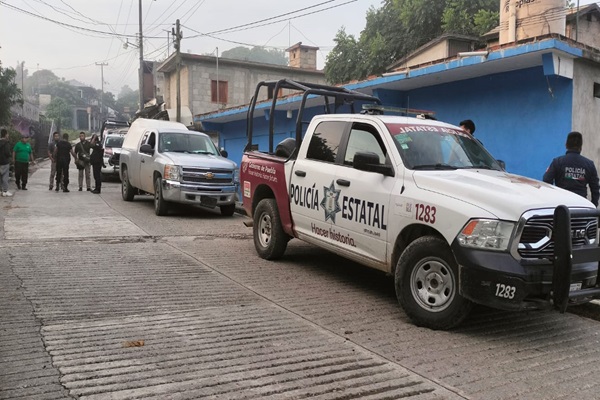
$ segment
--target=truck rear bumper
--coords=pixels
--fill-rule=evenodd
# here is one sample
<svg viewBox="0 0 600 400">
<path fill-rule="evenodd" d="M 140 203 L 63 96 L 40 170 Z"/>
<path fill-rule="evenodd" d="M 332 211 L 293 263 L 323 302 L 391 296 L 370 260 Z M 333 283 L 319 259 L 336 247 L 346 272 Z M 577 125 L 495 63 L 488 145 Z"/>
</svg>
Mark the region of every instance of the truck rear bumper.
<svg viewBox="0 0 600 400">
<path fill-rule="evenodd" d="M 466 249 L 455 243 L 452 247 L 459 264 L 459 272 L 460 292 L 462 296 L 476 303 L 505 310 L 546 309 L 553 308 L 551 292 L 552 288 L 553 266 L 549 261 L 545 264 L 533 265 L 524 265 L 509 254 L 505 253 Z M 572 290 L 584 289 L 594 287 L 596 283 L 598 271 L 598 263 L 591 262 L 574 265 L 571 274 Z M 591 299 L 581 298 L 577 302 L 585 302 Z"/>
<path fill-rule="evenodd" d="M 235 204 L 236 200 L 236 189 L 235 185 L 229 186 L 209 187 L 185 184 L 179 182 L 167 180 L 162 180 L 163 192 L 163 197 L 166 201 L 180 203 L 200 205 L 206 207 L 214 207 Z"/>
</svg>

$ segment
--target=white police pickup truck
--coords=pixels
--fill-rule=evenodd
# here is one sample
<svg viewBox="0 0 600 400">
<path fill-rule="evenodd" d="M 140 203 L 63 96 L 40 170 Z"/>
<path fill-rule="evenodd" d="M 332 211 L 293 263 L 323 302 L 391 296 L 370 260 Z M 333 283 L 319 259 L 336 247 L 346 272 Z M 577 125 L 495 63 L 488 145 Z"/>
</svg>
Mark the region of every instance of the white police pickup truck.
<svg viewBox="0 0 600 400">
<path fill-rule="evenodd" d="M 568 304 L 586 302 L 600 295 L 597 283 L 599 253 L 598 244 L 598 211 L 584 198 L 542 182 L 505 172 L 479 142 L 458 127 L 437 121 L 395 116 L 352 114 L 324 114 L 312 118 L 303 136 L 301 127 L 304 104 L 319 95 L 334 100 L 338 104 L 377 99 L 341 88 L 304 84 L 286 80 L 259 84 L 277 92 L 282 87 L 304 91 L 297 124 L 299 128 L 295 139 L 286 139 L 273 150 L 272 138 L 269 151 L 260 153 L 252 143 L 252 117 L 257 103 L 251 103 L 248 132 L 249 143 L 241 164 L 241 181 L 244 207 L 253 220 L 254 243 L 258 254 L 267 260 L 282 257 L 289 239 L 298 238 L 365 265 L 394 275 L 397 298 L 414 324 L 435 329 L 449 329 L 463 321 L 474 303 L 509 310 L 556 308 L 564 312 Z"/>
</svg>

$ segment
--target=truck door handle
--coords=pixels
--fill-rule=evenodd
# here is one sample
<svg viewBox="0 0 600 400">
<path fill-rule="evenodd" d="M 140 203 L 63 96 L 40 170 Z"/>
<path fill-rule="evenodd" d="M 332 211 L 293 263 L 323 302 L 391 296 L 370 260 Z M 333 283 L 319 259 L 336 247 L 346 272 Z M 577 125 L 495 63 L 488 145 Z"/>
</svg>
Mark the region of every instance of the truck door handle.
<svg viewBox="0 0 600 400">
<path fill-rule="evenodd" d="M 306 176 L 306 172 L 305 171 L 297 170 L 295 171 L 295 175 L 300 177 L 304 177 Z"/>
<path fill-rule="evenodd" d="M 338 179 L 337 178 L 336 183 L 341 186 L 349 187 L 351 182 L 347 180 L 342 179 Z"/>
</svg>

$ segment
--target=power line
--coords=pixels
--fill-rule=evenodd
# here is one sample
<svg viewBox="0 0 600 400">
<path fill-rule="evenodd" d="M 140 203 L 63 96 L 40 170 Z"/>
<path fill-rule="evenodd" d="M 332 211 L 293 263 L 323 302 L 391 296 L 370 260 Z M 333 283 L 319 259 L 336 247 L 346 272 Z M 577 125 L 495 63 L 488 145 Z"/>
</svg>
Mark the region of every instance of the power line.
<svg viewBox="0 0 600 400">
<path fill-rule="evenodd" d="M 285 16 L 293 14 L 313 8 L 318 7 L 325 4 L 333 2 L 338 0 L 329 0 L 317 4 L 299 9 L 289 12 L 275 16 L 256 21 L 228 28 L 207 33 L 211 34 L 224 33 L 236 29 L 253 25 L 275 19 Z"/>
<path fill-rule="evenodd" d="M 0 5 L 25 14 L 59 25 L 66 28 L 70 28 L 83 31 L 107 36 L 111 36 L 127 38 L 135 38 L 136 35 L 113 33 L 115 32 L 109 32 L 86 28 L 74 25 L 69 24 L 46 17 L 20 8 L 10 4 L 4 2 L 0 2 Z M 145 38 L 157 39 L 161 39 L 161 37 L 147 37 Z"/>
<path fill-rule="evenodd" d="M 298 18 L 319 13 L 325 11 L 336 8 L 358 1 L 359 0 L 350 0 L 340 4 L 335 5 L 314 11 L 302 14 L 272 22 L 262 24 L 253 26 L 248 26 L 244 28 L 240 28 L 235 30 L 229 30 L 223 33 L 231 33 L 253 29 L 261 27 L 275 24 L 292 20 Z M 216 37 L 212 36 L 216 32 L 221 32 L 225 30 L 223 30 L 206 33 L 202 33 L 198 31 L 191 29 L 195 32 L 199 34 L 188 38 L 194 38 L 202 36 L 206 36 L 214 38 Z M 273 17 L 269 19 L 277 18 L 278 17 Z M 224 40 L 223 38 L 218 40 Z M 335 0 L 329 0 L 332 1 L 337 1 Z M 228 29 L 233 29 L 232 27 Z"/>
</svg>

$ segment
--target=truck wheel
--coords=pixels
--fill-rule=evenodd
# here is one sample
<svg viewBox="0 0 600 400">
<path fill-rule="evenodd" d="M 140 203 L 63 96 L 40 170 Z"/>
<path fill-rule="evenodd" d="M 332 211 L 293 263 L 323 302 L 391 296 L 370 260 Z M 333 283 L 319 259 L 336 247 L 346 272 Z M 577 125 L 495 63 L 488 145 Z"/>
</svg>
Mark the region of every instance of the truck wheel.
<svg viewBox="0 0 600 400">
<path fill-rule="evenodd" d="M 458 325 L 466 318 L 472 307 L 472 303 L 459 294 L 458 267 L 450 248 L 444 240 L 433 236 L 427 236 L 416 239 L 408 246 L 399 258 L 395 273 L 395 287 L 398 300 L 408 316 L 417 326 L 422 326 L 434 329 L 450 329 Z"/>
<path fill-rule="evenodd" d="M 121 187 L 122 195 L 123 200 L 128 201 L 132 201 L 134 198 L 134 188 L 130 183 L 128 177 L 128 172 L 126 168 L 124 168 L 122 172 L 122 183 Z"/>
<path fill-rule="evenodd" d="M 269 260 L 280 258 L 284 253 L 287 247 L 288 237 L 283 230 L 275 199 L 262 199 L 258 204 L 254 213 L 253 230 L 254 242 L 257 253 L 262 258 Z"/>
<path fill-rule="evenodd" d="M 168 211 L 168 202 L 163 198 L 162 189 L 162 177 L 156 177 L 154 185 L 154 202 L 155 214 L 158 216 L 163 216 L 167 215 Z"/>
<path fill-rule="evenodd" d="M 235 204 L 232 204 L 228 205 L 220 206 L 220 210 L 222 215 L 225 216 L 232 216 L 235 212 L 236 207 Z"/>
</svg>

